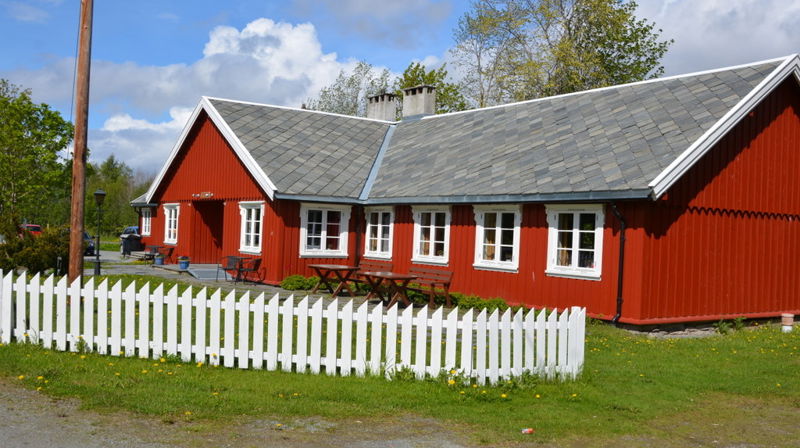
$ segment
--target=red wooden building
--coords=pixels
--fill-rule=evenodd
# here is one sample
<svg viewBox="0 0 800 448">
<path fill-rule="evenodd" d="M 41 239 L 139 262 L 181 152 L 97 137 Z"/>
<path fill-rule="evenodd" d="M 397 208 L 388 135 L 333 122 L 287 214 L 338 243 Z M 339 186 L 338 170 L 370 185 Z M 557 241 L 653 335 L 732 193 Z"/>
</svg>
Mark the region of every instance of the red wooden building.
<svg viewBox="0 0 800 448">
<path fill-rule="evenodd" d="M 452 291 L 503 298 L 510 303 L 552 307 L 586 306 L 592 315 L 635 325 L 800 313 L 800 57 L 792 57 L 452 114 L 430 115 L 432 88 L 409 89 L 404 96 L 404 121 L 369 119 L 203 97 L 150 190 L 132 203 L 140 210 L 145 243 L 173 245 L 177 255 L 189 255 L 195 263 L 216 263 L 222 255 L 243 254 L 262 257 L 264 281 L 275 284 L 291 274 L 312 275 L 308 264 L 325 262 L 356 264 L 363 258 L 391 260 L 395 271 L 406 272 L 413 264 L 453 271 Z M 392 97 L 387 95 L 370 98 L 370 116 L 393 118 Z"/>
</svg>

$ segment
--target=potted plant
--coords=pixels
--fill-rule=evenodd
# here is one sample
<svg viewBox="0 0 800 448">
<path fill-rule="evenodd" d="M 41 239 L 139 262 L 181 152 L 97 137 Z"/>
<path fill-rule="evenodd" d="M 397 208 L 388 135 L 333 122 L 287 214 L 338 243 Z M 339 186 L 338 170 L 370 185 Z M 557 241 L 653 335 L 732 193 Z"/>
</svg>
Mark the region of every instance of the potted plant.
<svg viewBox="0 0 800 448">
<path fill-rule="evenodd" d="M 177 260 L 178 260 L 179 268 L 183 270 L 184 270 L 188 269 L 190 262 L 190 258 L 187 256 L 179 256 Z"/>
<path fill-rule="evenodd" d="M 165 258 L 163 254 L 158 254 L 154 256 L 154 264 L 159 266 L 164 265 L 164 258 Z"/>
</svg>

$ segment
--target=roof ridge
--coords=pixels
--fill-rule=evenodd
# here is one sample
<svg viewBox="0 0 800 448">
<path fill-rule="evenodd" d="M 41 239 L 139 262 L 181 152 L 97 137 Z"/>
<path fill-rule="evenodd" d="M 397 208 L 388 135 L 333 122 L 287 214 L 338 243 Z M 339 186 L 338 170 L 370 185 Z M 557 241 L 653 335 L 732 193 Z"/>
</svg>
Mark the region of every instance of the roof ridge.
<svg viewBox="0 0 800 448">
<path fill-rule="evenodd" d="M 786 56 L 726 67 L 706 70 L 683 74 L 669 76 L 667 77 L 650 79 L 623 84 L 609 86 L 545 97 L 479 108 L 440 114 L 424 116 L 420 119 L 424 120 L 488 110 L 503 108 L 549 100 L 603 91 L 659 82 L 726 71 L 772 63 L 788 60 L 799 55 L 795 53 Z"/>
<path fill-rule="evenodd" d="M 269 107 L 278 109 L 312 113 L 345 118 L 368 121 L 385 124 L 395 124 L 398 122 L 392 121 L 380 120 L 371 118 L 361 117 L 329 112 L 285 106 L 276 105 L 246 101 L 215 97 L 207 96 L 201 96 L 208 100 L 217 100 L 250 105 L 254 106 Z"/>
</svg>

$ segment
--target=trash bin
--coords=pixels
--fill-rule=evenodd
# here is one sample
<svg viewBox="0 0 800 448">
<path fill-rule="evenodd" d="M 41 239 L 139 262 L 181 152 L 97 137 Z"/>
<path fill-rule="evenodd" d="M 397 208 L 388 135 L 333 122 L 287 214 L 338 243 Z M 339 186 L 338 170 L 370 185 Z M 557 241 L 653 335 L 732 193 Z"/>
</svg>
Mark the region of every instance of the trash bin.
<svg viewBox="0 0 800 448">
<path fill-rule="evenodd" d="M 143 245 L 141 239 L 141 235 L 135 234 L 125 234 L 121 236 L 121 251 L 122 255 L 127 256 L 133 251 L 139 251 L 143 250 Z"/>
</svg>

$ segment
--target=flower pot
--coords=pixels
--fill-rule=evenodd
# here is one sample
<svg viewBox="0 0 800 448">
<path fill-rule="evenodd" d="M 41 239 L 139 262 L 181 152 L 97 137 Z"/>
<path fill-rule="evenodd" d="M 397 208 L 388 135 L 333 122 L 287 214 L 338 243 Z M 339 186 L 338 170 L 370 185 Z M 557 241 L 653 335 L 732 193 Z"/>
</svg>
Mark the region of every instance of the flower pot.
<svg viewBox="0 0 800 448">
<path fill-rule="evenodd" d="M 160 265 L 158 266 L 164 265 L 164 257 L 155 257 L 154 261 L 155 265 Z"/>
<path fill-rule="evenodd" d="M 178 264 L 180 269 L 183 270 L 187 270 L 189 266 L 190 262 L 189 260 L 178 260 Z"/>
</svg>

